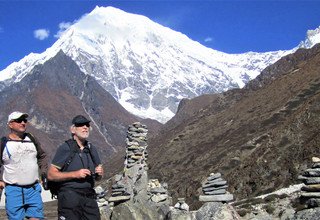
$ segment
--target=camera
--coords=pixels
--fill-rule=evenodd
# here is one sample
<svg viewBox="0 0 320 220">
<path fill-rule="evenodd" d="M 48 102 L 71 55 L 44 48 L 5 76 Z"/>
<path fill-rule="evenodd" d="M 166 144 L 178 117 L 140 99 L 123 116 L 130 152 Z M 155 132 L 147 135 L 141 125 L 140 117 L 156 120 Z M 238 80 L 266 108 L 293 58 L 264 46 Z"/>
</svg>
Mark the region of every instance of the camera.
<svg viewBox="0 0 320 220">
<path fill-rule="evenodd" d="M 42 185 L 44 189 L 45 190 L 49 190 L 49 186 L 47 176 L 46 172 L 45 174 L 44 172 L 41 176 Z"/>
</svg>

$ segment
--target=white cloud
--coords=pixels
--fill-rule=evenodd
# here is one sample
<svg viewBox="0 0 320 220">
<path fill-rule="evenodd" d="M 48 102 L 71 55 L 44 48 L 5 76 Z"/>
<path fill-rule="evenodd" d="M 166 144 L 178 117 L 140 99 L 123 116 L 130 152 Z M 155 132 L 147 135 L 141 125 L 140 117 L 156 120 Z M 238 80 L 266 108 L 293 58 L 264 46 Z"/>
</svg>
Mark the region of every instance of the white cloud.
<svg viewBox="0 0 320 220">
<path fill-rule="evenodd" d="M 47 29 L 38 29 L 34 31 L 34 37 L 40 40 L 43 40 L 49 37 L 50 31 Z"/>
<path fill-rule="evenodd" d="M 205 42 L 209 42 L 213 41 L 213 38 L 209 37 L 208 37 L 204 39 Z"/>
<path fill-rule="evenodd" d="M 61 22 L 59 25 L 59 32 L 58 30 L 57 34 L 54 35 L 54 37 L 58 38 L 73 24 L 70 22 Z"/>
</svg>

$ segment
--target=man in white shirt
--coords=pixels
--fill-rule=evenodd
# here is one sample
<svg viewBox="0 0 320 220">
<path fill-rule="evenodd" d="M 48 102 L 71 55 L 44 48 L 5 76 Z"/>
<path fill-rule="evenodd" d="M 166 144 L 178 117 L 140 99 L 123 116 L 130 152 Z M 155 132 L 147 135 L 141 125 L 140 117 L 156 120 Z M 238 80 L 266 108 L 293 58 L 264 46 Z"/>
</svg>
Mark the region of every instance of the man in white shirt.
<svg viewBox="0 0 320 220">
<path fill-rule="evenodd" d="M 44 218 L 43 211 L 43 204 L 41 196 L 41 187 L 39 183 L 39 167 L 43 174 L 47 169 L 47 158 L 38 141 L 30 134 L 26 132 L 27 118 L 29 114 L 15 111 L 8 116 L 8 126 L 11 132 L 5 137 L 1 138 L 1 164 L 3 167 L 2 181 L 0 181 L 0 188 L 5 188 L 6 194 L 6 211 L 9 220 L 20 220 L 26 217 L 33 220 Z"/>
</svg>

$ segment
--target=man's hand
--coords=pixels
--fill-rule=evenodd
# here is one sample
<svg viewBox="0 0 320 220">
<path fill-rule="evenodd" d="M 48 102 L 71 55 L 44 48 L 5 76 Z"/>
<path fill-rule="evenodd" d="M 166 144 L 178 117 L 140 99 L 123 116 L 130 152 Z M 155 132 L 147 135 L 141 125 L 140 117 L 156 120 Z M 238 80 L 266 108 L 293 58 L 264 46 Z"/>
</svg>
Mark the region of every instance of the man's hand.
<svg viewBox="0 0 320 220">
<path fill-rule="evenodd" d="M 2 181 L 0 181 L 0 188 L 1 190 L 4 189 L 5 185 L 6 184 Z"/>
<path fill-rule="evenodd" d="M 90 170 L 88 169 L 82 169 L 75 171 L 65 172 L 61 172 L 58 168 L 53 165 L 52 164 L 49 168 L 47 178 L 48 176 L 48 180 L 60 182 L 63 181 L 67 181 L 73 179 L 83 179 L 87 177 L 85 176 L 90 176 L 91 174 Z"/>
<path fill-rule="evenodd" d="M 95 173 L 99 175 L 99 176 L 103 176 L 104 172 L 102 165 L 101 164 L 99 165 L 95 168 Z"/>
<path fill-rule="evenodd" d="M 75 172 L 75 178 L 82 179 L 82 178 L 86 178 L 86 176 L 90 176 L 91 174 L 90 170 L 88 169 L 81 169 Z"/>
</svg>

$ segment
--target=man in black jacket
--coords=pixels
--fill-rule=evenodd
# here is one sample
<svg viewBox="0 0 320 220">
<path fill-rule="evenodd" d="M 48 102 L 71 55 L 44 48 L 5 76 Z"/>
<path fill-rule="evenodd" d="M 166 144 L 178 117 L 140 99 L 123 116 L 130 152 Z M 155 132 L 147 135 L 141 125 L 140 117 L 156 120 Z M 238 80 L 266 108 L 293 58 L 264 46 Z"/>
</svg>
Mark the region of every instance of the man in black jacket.
<svg viewBox="0 0 320 220">
<path fill-rule="evenodd" d="M 101 178 L 104 172 L 97 150 L 87 139 L 89 137 L 90 127 L 90 121 L 82 115 L 78 115 L 72 119 L 72 125 L 70 129 L 73 138 L 59 146 L 50 166 L 48 173 L 48 179 L 52 181 L 59 182 L 60 187 L 58 194 L 58 213 L 59 219 L 73 219 L 71 220 L 86 219 L 91 220 L 100 219 L 99 209 L 95 198 L 94 183 L 97 178 Z M 64 168 L 66 164 L 68 164 L 66 171 Z"/>
</svg>

